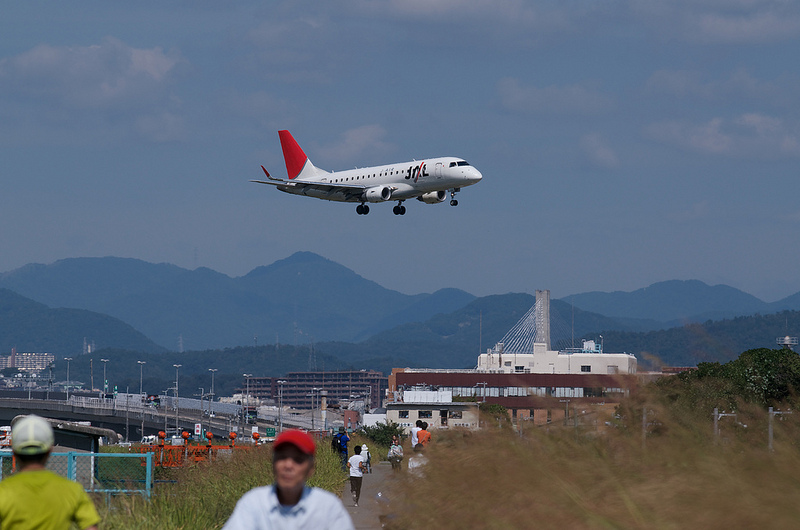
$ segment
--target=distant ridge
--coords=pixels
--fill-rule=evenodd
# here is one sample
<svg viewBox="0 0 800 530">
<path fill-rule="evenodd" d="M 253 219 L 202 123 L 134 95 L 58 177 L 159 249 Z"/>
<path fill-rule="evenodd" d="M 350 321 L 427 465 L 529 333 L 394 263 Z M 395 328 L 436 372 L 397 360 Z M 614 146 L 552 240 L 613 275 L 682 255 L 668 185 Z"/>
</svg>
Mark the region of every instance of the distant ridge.
<svg viewBox="0 0 800 530">
<path fill-rule="evenodd" d="M 124 322 L 109 316 L 85 310 L 57 308 L 53 309 L 6 289 L 0 289 L 0 351 L 7 355 L 14 347 L 20 352 L 38 352 L 51 353 L 58 356 L 82 354 L 84 338 L 99 348 L 121 348 L 150 353 L 159 353 L 165 350 Z"/>
<path fill-rule="evenodd" d="M 61 260 L 49 265 L 31 264 L 0 275 L 0 286 L 49 306 L 79 308 L 106 314 L 127 322 L 162 346 L 175 351 L 178 347 L 178 338 L 182 337 L 184 348 L 197 350 L 263 343 L 302 344 L 327 340 L 351 341 L 398 324 L 390 316 L 402 314 L 413 306 L 413 313 L 426 317 L 441 311 L 453 311 L 475 297 L 468 293 L 454 289 L 446 294 L 406 295 L 383 287 L 358 275 L 349 269 L 311 252 L 299 252 L 272 264 L 256 268 L 245 276 L 233 278 L 206 268 L 192 271 L 168 264 L 153 264 L 131 258 L 74 258 Z"/>
<path fill-rule="evenodd" d="M 70 258 L 47 265 L 31 264 L 0 275 L 0 286 L 47 306 L 81 309 L 111 316 L 128 324 L 165 349 L 177 350 L 180 336 L 184 350 L 200 350 L 269 344 L 356 343 L 381 344 L 365 355 L 373 357 L 395 347 L 387 342 L 445 340 L 450 344 L 463 340 L 462 348 L 470 354 L 459 358 L 460 363 L 473 356 L 480 344 L 480 313 L 458 313 L 483 306 L 483 347 L 500 338 L 516 322 L 517 304 L 532 306 L 533 298 L 523 294 L 495 295 L 478 299 L 463 290 L 447 287 L 432 293 L 409 295 L 385 288 L 337 263 L 311 252 L 300 252 L 255 269 L 236 279 L 207 268 L 188 270 L 166 263 L 154 264 L 131 258 Z M 800 292 L 771 305 L 732 287 L 721 285 L 711 286 L 696 280 L 655 283 L 632 292 L 587 292 L 552 301 L 554 313 L 577 328 L 588 331 L 614 331 L 628 333 L 659 330 L 691 323 L 800 309 Z M 492 329 L 492 317 L 503 325 Z"/>
<path fill-rule="evenodd" d="M 753 296 L 731 287 L 723 285 L 710 286 L 698 280 L 673 280 L 656 283 L 644 288 L 629 292 L 590 292 L 568 296 L 562 299 L 585 310 L 617 318 L 626 318 L 649 319 L 674 325 L 685 322 L 692 322 L 754 314 L 760 312 L 775 312 L 784 309 L 800 309 L 800 295 L 796 307 L 780 302 L 768 304 Z"/>
</svg>

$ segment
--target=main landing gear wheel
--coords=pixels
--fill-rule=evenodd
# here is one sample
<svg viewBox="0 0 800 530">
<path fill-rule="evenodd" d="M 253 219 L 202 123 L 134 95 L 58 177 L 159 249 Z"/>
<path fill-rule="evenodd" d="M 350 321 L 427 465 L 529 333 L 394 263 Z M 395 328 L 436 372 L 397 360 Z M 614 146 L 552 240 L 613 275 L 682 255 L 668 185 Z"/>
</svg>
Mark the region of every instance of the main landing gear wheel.
<svg viewBox="0 0 800 530">
<path fill-rule="evenodd" d="M 369 212 L 369 206 L 365 204 L 359 204 L 356 209 L 357 214 L 360 215 L 367 215 Z"/>
<path fill-rule="evenodd" d="M 393 207 L 393 213 L 396 215 L 405 215 L 406 211 L 405 205 L 404 207 L 401 202 L 397 205 Z"/>
</svg>

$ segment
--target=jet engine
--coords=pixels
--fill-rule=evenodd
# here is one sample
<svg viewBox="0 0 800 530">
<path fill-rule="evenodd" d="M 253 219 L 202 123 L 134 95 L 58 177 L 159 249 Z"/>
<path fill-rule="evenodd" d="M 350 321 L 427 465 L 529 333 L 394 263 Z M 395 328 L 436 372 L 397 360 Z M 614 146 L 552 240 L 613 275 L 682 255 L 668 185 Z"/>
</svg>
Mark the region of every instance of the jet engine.
<svg viewBox="0 0 800 530">
<path fill-rule="evenodd" d="M 391 199 L 392 191 L 391 187 L 383 186 L 377 186 L 370 188 L 366 189 L 363 194 L 363 199 L 368 202 L 375 203 L 387 201 Z"/>
<path fill-rule="evenodd" d="M 438 190 L 440 191 L 429 192 L 422 195 L 417 199 L 427 204 L 434 204 L 443 202 L 447 196 L 447 192 L 444 190 Z"/>
</svg>

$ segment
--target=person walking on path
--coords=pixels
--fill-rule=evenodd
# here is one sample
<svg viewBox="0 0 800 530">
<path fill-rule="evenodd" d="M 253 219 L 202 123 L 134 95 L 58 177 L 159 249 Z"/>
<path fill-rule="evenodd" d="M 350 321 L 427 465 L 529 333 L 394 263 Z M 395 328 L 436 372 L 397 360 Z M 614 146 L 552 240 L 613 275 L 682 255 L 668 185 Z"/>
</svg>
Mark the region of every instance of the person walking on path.
<svg viewBox="0 0 800 530">
<path fill-rule="evenodd" d="M 349 469 L 351 491 L 353 498 L 354 504 L 357 508 L 361 492 L 363 478 L 363 474 L 366 469 L 364 462 L 364 458 L 361 454 L 362 450 L 361 446 L 356 445 L 354 448 L 354 454 L 348 461 L 347 466 Z"/>
<path fill-rule="evenodd" d="M 278 528 L 309 529 L 353 530 L 354 526 L 349 514 L 337 496 L 319 488 L 306 486 L 306 481 L 313 475 L 316 449 L 314 441 L 307 433 L 299 430 L 287 430 L 278 435 L 273 445 L 273 459 L 272 464 L 275 481 L 274 485 L 254 488 L 241 497 L 222 530 L 265 530 Z"/>
<path fill-rule="evenodd" d="M 54 443 L 54 432 L 46 419 L 34 415 L 30 415 L 17 420 L 12 426 L 12 448 L 19 471 L 0 482 L 0 529 L 70 529 L 73 523 L 82 530 L 96 530 L 100 518 L 92 502 L 81 485 L 49 471 L 45 467 Z"/>
<path fill-rule="evenodd" d="M 401 463 L 404 457 L 403 448 L 400 442 L 399 437 L 395 435 L 392 439 L 392 443 L 388 453 L 387 458 L 391 464 L 393 470 L 398 471 L 401 467 Z"/>
<path fill-rule="evenodd" d="M 332 449 L 340 455 L 343 472 L 347 470 L 348 450 L 347 444 L 350 440 L 345 431 L 345 427 L 339 427 L 337 435 L 336 433 L 332 440 Z"/>
<path fill-rule="evenodd" d="M 422 420 L 417 419 L 415 426 L 411 430 L 411 444 L 412 448 L 416 446 L 419 443 L 418 436 L 419 431 L 422 430 L 422 426 L 423 424 Z"/>
<path fill-rule="evenodd" d="M 422 429 L 417 434 L 418 439 L 418 443 L 423 445 L 426 449 L 431 440 L 431 433 L 427 430 L 428 426 L 427 422 L 422 422 Z M 416 447 L 416 444 L 413 446 Z"/>
<path fill-rule="evenodd" d="M 368 447 L 365 442 L 361 447 L 361 456 L 363 457 L 365 466 L 366 472 L 372 474 L 371 455 Z"/>
</svg>

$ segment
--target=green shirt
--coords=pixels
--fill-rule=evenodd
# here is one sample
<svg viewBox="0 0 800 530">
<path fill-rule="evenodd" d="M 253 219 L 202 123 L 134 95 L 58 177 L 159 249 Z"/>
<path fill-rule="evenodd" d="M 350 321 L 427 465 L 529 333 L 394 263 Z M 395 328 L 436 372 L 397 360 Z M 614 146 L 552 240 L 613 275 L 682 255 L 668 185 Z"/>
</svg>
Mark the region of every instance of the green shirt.
<svg viewBox="0 0 800 530">
<path fill-rule="evenodd" d="M 100 518 L 93 504 L 81 485 L 46 470 L 18 472 L 0 482 L 0 530 L 68 530 L 74 521 L 81 530 L 100 523 Z"/>
</svg>

